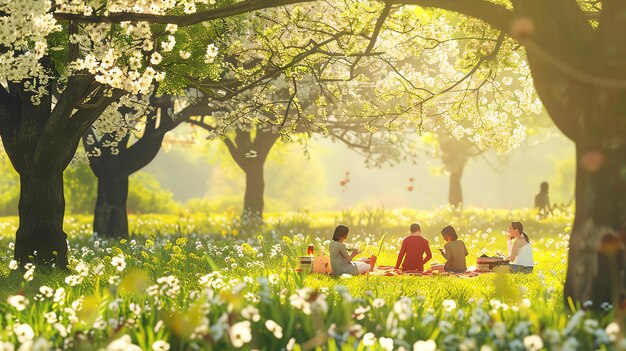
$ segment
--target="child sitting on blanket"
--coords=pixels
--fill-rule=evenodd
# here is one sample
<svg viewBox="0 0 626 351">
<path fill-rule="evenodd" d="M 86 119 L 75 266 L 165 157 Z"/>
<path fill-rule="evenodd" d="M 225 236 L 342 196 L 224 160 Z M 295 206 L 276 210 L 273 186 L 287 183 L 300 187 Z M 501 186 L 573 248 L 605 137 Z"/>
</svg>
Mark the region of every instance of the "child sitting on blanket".
<svg viewBox="0 0 626 351">
<path fill-rule="evenodd" d="M 424 264 L 430 260 L 432 256 L 428 241 L 423 237 L 421 235 L 421 226 L 417 223 L 413 223 L 410 227 L 411 234 L 402 240 L 402 244 L 395 267 L 398 270 L 402 264 L 402 271 L 417 271 L 421 272 L 424 271 Z"/>
<path fill-rule="evenodd" d="M 458 240 L 458 236 L 455 230 L 452 226 L 447 226 L 442 229 L 441 233 L 445 242 L 444 249 L 438 249 L 447 261 L 445 264 L 444 269 L 449 272 L 458 273 L 465 273 L 467 268 L 466 265 L 466 257 L 468 253 L 467 249 L 463 241 Z"/>
</svg>

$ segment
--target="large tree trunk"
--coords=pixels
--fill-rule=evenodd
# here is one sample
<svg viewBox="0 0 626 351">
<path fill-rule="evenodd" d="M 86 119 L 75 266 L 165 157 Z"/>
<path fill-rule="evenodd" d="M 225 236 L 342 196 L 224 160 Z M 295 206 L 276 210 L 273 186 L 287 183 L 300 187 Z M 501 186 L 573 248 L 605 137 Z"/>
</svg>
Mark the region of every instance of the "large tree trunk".
<svg viewBox="0 0 626 351">
<path fill-rule="evenodd" d="M 61 268 L 67 268 L 67 236 L 63 230 L 63 220 L 65 205 L 63 189 L 63 174 L 61 170 L 50 172 L 46 174 L 30 174 L 23 172 L 20 176 L 19 225 L 16 235 L 14 258 L 22 265 L 29 263 L 52 265 Z"/>
<path fill-rule="evenodd" d="M 449 196 L 448 200 L 450 205 L 454 207 L 461 207 L 463 203 L 463 197 L 462 186 L 461 181 L 463 173 L 463 168 L 450 172 L 449 187 Z"/>
<path fill-rule="evenodd" d="M 268 130 L 257 128 L 254 141 L 252 140 L 250 131 L 237 129 L 234 143 L 230 138 L 225 138 L 224 141 L 233 159 L 246 175 L 246 188 L 244 196 L 244 204 L 242 216 L 242 223 L 254 226 L 262 224 L 263 220 L 264 202 L 264 164 L 268 156 L 271 149 L 279 137 L 279 133 L 274 133 Z M 249 157 L 248 154 L 252 150 L 256 152 L 255 157 Z"/>
<path fill-rule="evenodd" d="M 94 140 L 92 144 L 87 143 L 83 137 L 85 149 L 91 151 L 96 147 L 100 148 L 102 155 L 90 157 L 90 166 L 98 181 L 98 191 L 94 215 L 94 231 L 103 237 L 112 238 L 125 238 L 129 236 L 127 206 L 129 176 L 149 164 L 157 155 L 161 147 L 165 134 L 180 123 L 174 121 L 164 113 L 160 114 L 158 129 L 156 110 L 154 115 L 149 115 L 144 132 L 140 139 L 133 144 L 129 145 L 130 134 L 117 143 L 117 153 L 113 154 L 108 144 L 115 140 L 109 134 L 98 139 L 92 128 L 87 130 L 85 137 L 90 136 Z M 153 100 L 153 104 L 162 110 L 173 107 L 173 102 L 168 95 L 159 100 Z"/>
<path fill-rule="evenodd" d="M 626 302 L 626 256 L 623 251 L 626 238 L 626 145 L 611 151 L 605 150 L 601 152 L 593 149 L 586 149 L 577 144 L 576 214 L 569 246 L 569 260 L 565 290 L 565 297 L 581 302 L 592 301 L 598 309 L 601 303 L 606 302 L 618 307 Z"/>
<path fill-rule="evenodd" d="M 244 169 L 246 176 L 246 186 L 244 198 L 243 221 L 248 224 L 257 224 L 261 223 L 264 209 L 264 190 L 265 186 L 264 179 L 264 162 L 260 162 L 260 160 L 254 159 L 248 161 L 245 169 Z"/>
<path fill-rule="evenodd" d="M 98 177 L 98 191 L 94 214 L 94 233 L 109 238 L 128 238 L 127 203 L 129 176 L 122 172 L 113 172 L 105 172 L 107 176 L 102 176 Z"/>
<path fill-rule="evenodd" d="M 534 21 L 534 30 L 518 37 L 527 48 L 527 55 L 536 90 L 555 125 L 576 144 L 577 167 L 576 178 L 576 214 L 570 238 L 567 274 L 564 292 L 564 299 L 580 303 L 591 301 L 597 309 L 605 302 L 626 309 L 626 263 L 624 259 L 624 246 L 626 242 L 626 112 L 625 104 L 626 91 L 623 87 L 607 84 L 604 80 L 623 79 L 626 72 L 621 52 L 624 48 L 622 30 L 612 25 L 618 22 L 623 23 L 623 9 L 603 9 L 602 19 L 599 28 L 593 28 L 576 3 L 546 1 L 520 2 L 521 15 L 527 16 Z M 624 1 L 607 2 L 607 6 L 624 6 Z M 555 21 L 552 14 L 556 9 L 564 20 Z"/>
</svg>

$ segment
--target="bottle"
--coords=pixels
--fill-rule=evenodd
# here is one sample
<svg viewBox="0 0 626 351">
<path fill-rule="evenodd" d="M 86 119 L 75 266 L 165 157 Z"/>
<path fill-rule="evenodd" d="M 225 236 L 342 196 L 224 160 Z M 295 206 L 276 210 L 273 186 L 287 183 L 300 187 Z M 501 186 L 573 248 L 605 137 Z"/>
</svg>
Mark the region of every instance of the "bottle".
<svg viewBox="0 0 626 351">
<path fill-rule="evenodd" d="M 308 245 L 307 250 L 307 255 L 312 256 L 314 255 L 314 246 L 315 245 L 312 244 Z"/>
</svg>

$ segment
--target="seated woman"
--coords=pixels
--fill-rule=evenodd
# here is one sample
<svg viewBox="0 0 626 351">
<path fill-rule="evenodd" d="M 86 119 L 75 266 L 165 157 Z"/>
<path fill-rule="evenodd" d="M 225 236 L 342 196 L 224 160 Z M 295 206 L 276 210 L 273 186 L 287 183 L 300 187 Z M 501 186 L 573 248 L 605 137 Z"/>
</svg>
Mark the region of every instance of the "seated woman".
<svg viewBox="0 0 626 351">
<path fill-rule="evenodd" d="M 514 273 L 520 272 L 521 273 L 531 273 L 533 269 L 534 263 L 531 246 L 527 235 L 523 230 L 523 226 L 521 222 L 511 222 L 508 228 L 509 240 L 509 244 L 512 240 L 510 247 L 509 266 Z"/>
<path fill-rule="evenodd" d="M 454 273 L 465 273 L 466 269 L 466 256 L 469 254 L 463 241 L 458 240 L 458 236 L 455 230 L 452 226 L 446 226 L 441 230 L 441 234 L 445 242 L 444 249 L 439 249 L 446 261 L 444 268 L 446 271 Z"/>
<path fill-rule="evenodd" d="M 349 228 L 343 225 L 340 225 L 336 227 L 332 240 L 329 245 L 330 257 L 330 262 L 332 271 L 332 275 L 337 275 L 350 274 L 354 275 L 363 274 L 369 271 L 371 266 L 369 264 L 362 262 L 352 262 L 352 259 L 361 252 L 357 249 L 353 250 L 352 254 L 348 254 L 346 246 L 343 242 L 348 238 Z"/>
<path fill-rule="evenodd" d="M 424 269 L 424 264 L 430 260 L 432 256 L 428 241 L 423 237 L 421 235 L 421 226 L 417 223 L 413 223 L 410 227 L 411 234 L 403 239 L 402 244 L 395 267 L 398 270 L 402 264 L 402 271 L 415 271 L 422 272 Z"/>
</svg>

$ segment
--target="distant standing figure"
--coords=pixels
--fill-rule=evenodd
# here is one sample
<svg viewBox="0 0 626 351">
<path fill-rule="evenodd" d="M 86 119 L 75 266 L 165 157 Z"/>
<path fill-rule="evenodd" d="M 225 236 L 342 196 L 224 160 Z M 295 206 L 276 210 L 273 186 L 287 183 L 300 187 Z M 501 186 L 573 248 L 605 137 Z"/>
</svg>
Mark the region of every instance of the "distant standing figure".
<svg viewBox="0 0 626 351">
<path fill-rule="evenodd" d="M 439 249 L 446 260 L 444 268 L 447 271 L 455 273 L 465 273 L 466 269 L 466 257 L 469 253 L 463 241 L 458 240 L 458 236 L 455 230 L 452 226 L 447 226 L 442 229 L 441 233 L 445 242 L 444 249 Z"/>
<path fill-rule="evenodd" d="M 552 208 L 550 204 L 549 195 L 549 186 L 548 182 L 543 181 L 540 186 L 540 191 L 535 197 L 534 204 L 535 202 L 535 208 L 539 209 L 540 214 L 545 215 L 552 212 Z"/>
<path fill-rule="evenodd" d="M 428 262 L 432 257 L 431 251 L 427 240 L 421 236 L 421 226 L 417 223 L 413 223 L 410 227 L 411 234 L 403 239 L 402 244 L 395 267 L 398 270 L 402 264 L 402 271 L 424 271 L 424 264 Z"/>
<path fill-rule="evenodd" d="M 508 228 L 509 240 L 513 241 L 511 248 L 509 260 L 511 270 L 516 273 L 531 273 L 534 266 L 534 262 L 532 252 L 532 248 L 527 234 L 523 230 L 523 226 L 521 222 L 511 222 Z"/>
<path fill-rule="evenodd" d="M 343 225 L 340 225 L 336 227 L 332 240 L 329 245 L 330 257 L 330 262 L 333 275 L 337 275 L 350 274 L 354 275 L 363 274 L 369 271 L 371 267 L 369 264 L 362 262 L 352 262 L 353 258 L 361 252 L 357 249 L 354 249 L 352 253 L 348 254 L 346 246 L 343 242 L 348 238 L 349 228 Z"/>
</svg>

